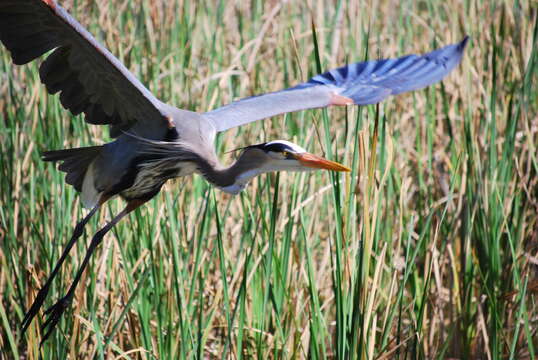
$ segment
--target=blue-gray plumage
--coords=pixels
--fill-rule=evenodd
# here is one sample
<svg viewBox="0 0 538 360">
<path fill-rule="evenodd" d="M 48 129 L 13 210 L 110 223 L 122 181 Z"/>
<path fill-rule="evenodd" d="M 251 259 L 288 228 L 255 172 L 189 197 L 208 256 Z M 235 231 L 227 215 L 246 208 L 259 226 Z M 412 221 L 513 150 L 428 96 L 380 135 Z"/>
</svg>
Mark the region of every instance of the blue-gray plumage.
<svg viewBox="0 0 538 360">
<path fill-rule="evenodd" d="M 43 304 L 53 279 L 88 221 L 107 200 L 118 195 L 127 200 L 127 206 L 93 237 L 84 259 L 66 295 L 45 312 L 48 317 L 43 326 L 44 334 L 42 342 L 47 339 L 72 299 L 74 291 L 93 252 L 107 232 L 125 216 L 157 194 L 168 179 L 199 173 L 209 182 L 224 191 L 235 195 L 242 190 L 254 176 L 271 171 L 308 171 L 319 169 L 350 171 L 344 166 L 308 153 L 300 146 L 281 140 L 245 147 L 235 163 L 228 167 L 220 165 L 214 147 L 216 133 L 257 120 L 288 112 L 334 105 L 363 105 L 376 103 L 391 95 L 422 88 L 442 79 L 459 63 L 468 39 L 422 55 L 410 55 L 395 59 L 376 60 L 352 64 L 315 76 L 307 82 L 285 90 L 244 99 L 205 113 L 198 113 L 179 109 L 161 102 L 115 57 L 95 40 L 93 36 L 53 0 L 0 0 L 0 40 L 9 51 L 14 63 L 21 66 L 51 51 L 38 70 L 41 79 L 50 94 L 59 94 L 61 104 L 75 115 L 83 113 L 86 123 L 109 126 L 113 142 L 100 146 L 50 151 L 43 153 L 43 161 L 61 161 L 59 169 L 67 173 L 65 181 L 81 193 L 83 205 L 92 209 L 77 225 L 72 236 L 55 267 L 25 316 L 21 327 L 25 331 Z"/>
<path fill-rule="evenodd" d="M 460 43 L 449 45 L 423 55 L 409 55 L 394 59 L 375 60 L 351 64 L 316 75 L 307 82 L 288 89 L 240 100 L 212 111 L 204 113 L 205 117 L 211 120 L 217 131 L 222 131 L 254 121 L 284 113 L 306 109 L 326 107 L 332 105 L 365 105 L 378 103 L 388 96 L 422 88 L 432 84 L 440 80 L 450 73 L 459 63 L 469 38 L 466 36 Z"/>
</svg>

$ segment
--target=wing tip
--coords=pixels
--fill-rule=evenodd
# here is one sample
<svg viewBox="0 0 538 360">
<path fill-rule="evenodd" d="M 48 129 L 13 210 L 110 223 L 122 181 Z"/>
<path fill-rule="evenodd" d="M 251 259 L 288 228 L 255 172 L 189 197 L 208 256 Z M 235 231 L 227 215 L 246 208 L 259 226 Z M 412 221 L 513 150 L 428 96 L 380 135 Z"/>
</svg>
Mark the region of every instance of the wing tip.
<svg viewBox="0 0 538 360">
<path fill-rule="evenodd" d="M 466 47 L 469 40 L 470 40 L 470 36 L 469 35 L 465 35 L 463 39 L 458 45 L 458 49 L 462 52 L 464 51 Z"/>
</svg>

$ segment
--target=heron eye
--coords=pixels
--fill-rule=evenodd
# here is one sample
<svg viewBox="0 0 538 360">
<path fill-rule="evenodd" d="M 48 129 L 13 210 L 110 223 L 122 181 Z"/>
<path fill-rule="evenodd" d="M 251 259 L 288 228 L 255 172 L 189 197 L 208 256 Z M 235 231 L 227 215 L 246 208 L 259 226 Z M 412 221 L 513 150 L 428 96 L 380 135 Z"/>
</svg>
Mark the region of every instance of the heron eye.
<svg viewBox="0 0 538 360">
<path fill-rule="evenodd" d="M 292 153 L 288 151 L 282 151 L 281 153 L 285 158 L 286 159 L 294 159 L 294 157 Z"/>
</svg>

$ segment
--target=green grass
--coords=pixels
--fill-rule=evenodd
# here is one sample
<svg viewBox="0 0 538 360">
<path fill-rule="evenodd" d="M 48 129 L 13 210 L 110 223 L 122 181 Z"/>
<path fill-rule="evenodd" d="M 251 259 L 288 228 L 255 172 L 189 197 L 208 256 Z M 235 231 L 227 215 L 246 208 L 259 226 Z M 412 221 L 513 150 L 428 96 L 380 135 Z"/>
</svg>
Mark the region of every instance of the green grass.
<svg viewBox="0 0 538 360">
<path fill-rule="evenodd" d="M 472 36 L 462 63 L 442 84 L 387 100 L 376 107 L 303 111 L 262 121 L 222 134 L 216 143 L 219 152 L 267 140 L 287 139 L 354 168 L 352 174 L 273 174 L 260 177 L 235 198 L 212 188 L 199 176 L 172 181 L 159 196 L 118 225 L 107 237 L 94 256 L 72 306 L 42 350 L 43 358 L 214 359 L 432 359 L 436 358 L 533 359 L 538 358 L 538 160 L 538 38 L 537 9 L 527 1 L 384 1 L 375 2 L 315 1 L 281 3 L 276 1 L 224 2 L 226 1 L 60 1 L 164 101 L 189 110 L 205 111 L 238 98 L 291 86 L 320 71 L 348 62 L 422 52 Z M 108 129 L 89 125 L 62 109 L 57 97 L 47 95 L 39 80 L 37 64 L 15 68 L 3 47 L 0 53 L 0 358 L 38 359 L 41 334 L 36 320 L 23 338 L 18 330 L 24 314 L 54 265 L 83 210 L 78 197 L 53 164 L 41 162 L 40 151 L 108 142 Z M 83 257 L 90 236 L 124 206 L 118 198 L 92 220 L 55 281 L 46 307 L 64 294 Z M 229 164 L 234 157 L 222 154 L 222 161 Z"/>
</svg>

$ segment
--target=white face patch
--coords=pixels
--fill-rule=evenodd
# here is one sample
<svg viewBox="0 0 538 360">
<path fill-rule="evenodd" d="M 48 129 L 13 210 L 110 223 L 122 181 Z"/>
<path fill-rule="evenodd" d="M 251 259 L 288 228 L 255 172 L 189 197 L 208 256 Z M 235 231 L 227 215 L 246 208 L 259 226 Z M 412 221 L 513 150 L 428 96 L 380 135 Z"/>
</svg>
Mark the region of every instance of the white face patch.
<svg viewBox="0 0 538 360">
<path fill-rule="evenodd" d="M 263 173 L 281 171 L 311 171 L 316 169 L 302 166 L 296 159 L 288 158 L 281 152 L 276 152 L 266 149 L 272 145 L 280 145 L 274 148 L 280 148 L 285 147 L 284 151 L 300 154 L 308 152 L 305 149 L 295 144 L 285 140 L 275 140 L 264 144 L 265 145 L 264 149 L 267 155 L 271 160 L 254 169 L 249 170 L 239 175 L 234 184 L 223 187 L 219 187 L 219 189 L 227 193 L 235 195 L 244 190 L 250 180 L 255 177 Z"/>
<path fill-rule="evenodd" d="M 298 145 L 285 140 L 275 140 L 270 142 L 269 142 L 265 145 L 279 144 L 283 144 L 291 148 L 293 152 L 298 153 L 303 153 L 307 152 L 306 150 Z"/>
</svg>

